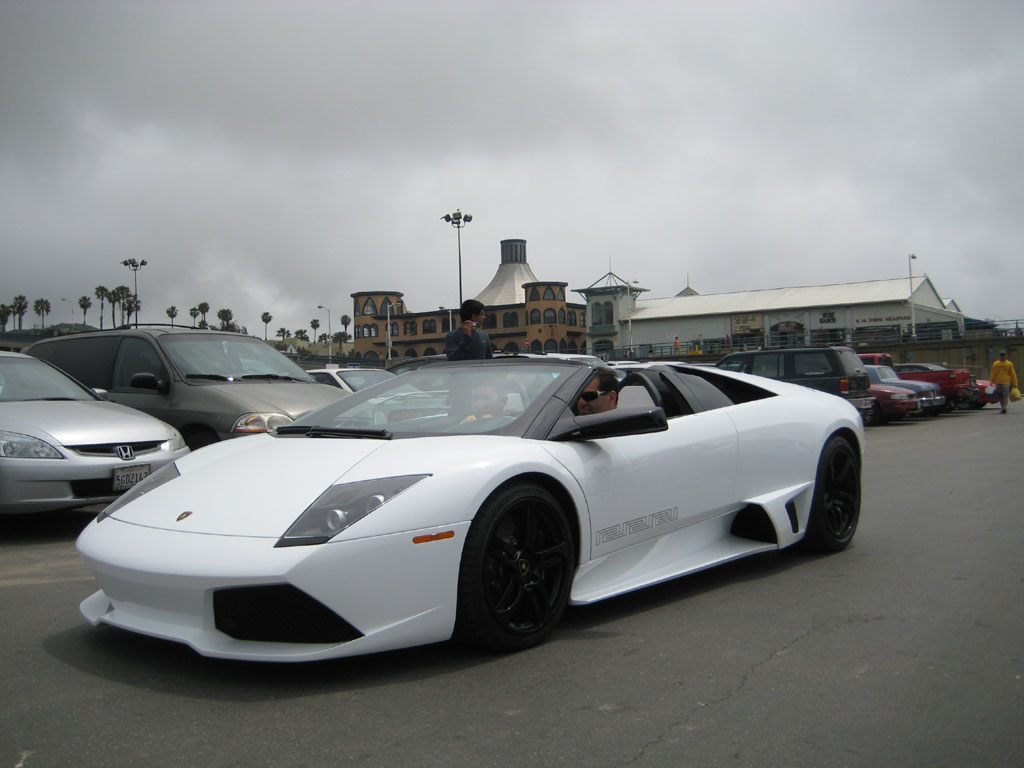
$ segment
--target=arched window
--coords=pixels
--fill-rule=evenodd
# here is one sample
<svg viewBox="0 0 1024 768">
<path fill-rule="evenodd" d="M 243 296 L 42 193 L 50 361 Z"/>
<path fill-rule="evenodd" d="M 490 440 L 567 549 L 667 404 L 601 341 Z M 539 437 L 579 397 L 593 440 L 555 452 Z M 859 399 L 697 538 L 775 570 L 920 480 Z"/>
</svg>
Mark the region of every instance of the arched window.
<svg viewBox="0 0 1024 768">
<path fill-rule="evenodd" d="M 363 315 L 373 315 L 377 314 L 377 310 L 376 305 L 372 299 L 373 298 L 367 298 L 363 306 Z"/>
<path fill-rule="evenodd" d="M 503 349 L 504 352 L 513 354 L 519 352 L 519 345 L 515 342 L 508 342 Z"/>
<path fill-rule="evenodd" d="M 497 329 L 497 315 L 493 313 L 486 313 L 484 320 L 483 329 Z"/>
<path fill-rule="evenodd" d="M 530 324 L 536 325 L 541 323 L 541 314 L 538 309 L 534 309 L 530 311 Z"/>
<path fill-rule="evenodd" d="M 422 325 L 422 329 L 424 334 L 432 333 L 436 333 L 437 329 L 437 324 L 436 319 L 425 319 Z"/>
<path fill-rule="evenodd" d="M 417 335 L 418 333 L 417 325 L 417 321 L 413 320 L 409 320 L 404 322 L 404 334 L 408 336 Z"/>
<path fill-rule="evenodd" d="M 603 303 L 604 311 L 604 324 L 613 324 L 614 320 L 613 307 L 611 301 L 607 301 Z"/>
<path fill-rule="evenodd" d="M 434 348 L 432 347 L 427 347 L 423 352 L 424 357 L 425 356 L 432 356 L 438 354 Z"/>
<path fill-rule="evenodd" d="M 557 321 L 557 316 L 555 310 L 551 308 L 544 309 L 543 318 L 543 322 L 549 324 L 555 324 Z"/>
<path fill-rule="evenodd" d="M 569 353 L 576 353 L 577 349 L 576 343 L 574 339 L 570 339 L 568 343 L 567 348 Z"/>
<path fill-rule="evenodd" d="M 567 324 L 572 327 L 576 326 L 576 312 L 573 310 L 569 310 L 567 313 Z"/>
<path fill-rule="evenodd" d="M 600 303 L 594 303 L 591 310 L 592 320 L 591 319 L 592 325 L 601 325 L 603 322 L 603 311 Z"/>
<path fill-rule="evenodd" d="M 509 328 L 510 327 L 518 327 L 519 323 L 519 317 L 517 312 L 506 312 L 503 316 L 503 327 Z"/>
<path fill-rule="evenodd" d="M 558 300 L 563 301 L 565 300 L 565 296 L 564 291 L 562 287 L 558 288 L 557 296 Z"/>
<path fill-rule="evenodd" d="M 380 306 L 379 314 L 386 314 L 388 309 L 395 307 L 389 298 L 384 298 Z M 396 314 L 393 311 L 392 314 Z"/>
<path fill-rule="evenodd" d="M 543 351 L 541 342 L 537 339 L 534 339 L 531 343 L 530 348 L 530 352 L 534 354 L 539 354 Z"/>
<path fill-rule="evenodd" d="M 537 287 L 533 287 L 530 292 L 529 297 L 529 301 L 540 301 L 540 294 Z"/>
<path fill-rule="evenodd" d="M 392 321 L 390 325 L 392 338 L 397 337 L 399 333 L 398 321 Z"/>
<path fill-rule="evenodd" d="M 362 359 L 369 360 L 378 360 L 379 357 L 376 351 L 371 350 L 365 353 Z"/>
<path fill-rule="evenodd" d="M 553 339 L 549 339 L 545 341 L 544 348 L 545 353 L 558 353 L 558 346 L 557 342 Z"/>
<path fill-rule="evenodd" d="M 364 327 L 364 337 L 378 337 L 378 328 L 377 324 L 369 324 Z"/>
<path fill-rule="evenodd" d="M 555 294 L 551 286 L 547 286 L 544 290 L 543 297 L 544 300 L 555 300 Z"/>
<path fill-rule="evenodd" d="M 415 349 L 411 348 L 405 351 L 405 357 L 409 358 L 416 357 L 417 353 Z"/>
<path fill-rule="evenodd" d="M 567 353 L 567 348 L 566 341 L 564 338 L 559 341 L 559 351 L 562 353 Z"/>
<path fill-rule="evenodd" d="M 559 308 L 558 313 L 558 323 L 564 325 L 566 322 L 566 312 L 564 308 Z"/>
<path fill-rule="evenodd" d="M 446 333 L 451 330 L 450 325 L 450 317 L 442 317 L 442 332 Z"/>
</svg>

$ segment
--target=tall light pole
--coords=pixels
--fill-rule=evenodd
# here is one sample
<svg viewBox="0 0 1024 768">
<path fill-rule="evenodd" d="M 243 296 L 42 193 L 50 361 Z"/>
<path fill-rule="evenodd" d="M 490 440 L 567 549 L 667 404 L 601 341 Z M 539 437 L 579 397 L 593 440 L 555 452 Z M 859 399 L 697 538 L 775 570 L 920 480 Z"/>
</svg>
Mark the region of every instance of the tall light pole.
<svg viewBox="0 0 1024 768">
<path fill-rule="evenodd" d="M 461 229 L 467 224 L 471 222 L 473 218 L 471 214 L 463 214 L 458 208 L 454 213 L 445 215 L 440 218 L 449 223 L 457 230 L 458 246 L 459 293 L 459 302 L 460 308 L 463 301 L 462 283 L 461 244 Z"/>
<path fill-rule="evenodd" d="M 328 317 L 328 364 L 331 364 L 333 351 L 331 331 L 331 310 L 323 305 L 318 305 L 318 309 L 326 310 Z"/>
<path fill-rule="evenodd" d="M 391 317 L 391 303 L 389 300 L 386 306 L 386 360 L 391 362 L 392 356 L 392 350 Z"/>
<path fill-rule="evenodd" d="M 910 254 L 908 257 L 908 272 L 909 294 L 911 313 L 911 339 L 916 341 L 916 325 L 915 306 L 913 298 L 914 287 L 913 286 L 912 261 L 917 259 L 916 255 Z"/>
<path fill-rule="evenodd" d="M 140 261 L 132 258 L 121 261 L 122 265 L 128 267 L 133 271 L 134 279 L 135 320 L 135 327 L 138 328 L 138 312 L 140 306 L 138 296 L 138 290 L 137 286 L 138 282 L 137 275 L 139 270 L 143 267 L 147 265 L 147 261 L 144 259 Z"/>
</svg>

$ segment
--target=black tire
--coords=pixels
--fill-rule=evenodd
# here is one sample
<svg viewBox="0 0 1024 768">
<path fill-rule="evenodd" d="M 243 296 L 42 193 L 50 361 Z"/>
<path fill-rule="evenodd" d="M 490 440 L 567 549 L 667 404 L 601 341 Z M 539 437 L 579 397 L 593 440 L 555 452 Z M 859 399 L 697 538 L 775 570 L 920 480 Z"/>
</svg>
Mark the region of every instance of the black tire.
<svg viewBox="0 0 1024 768">
<path fill-rule="evenodd" d="M 876 402 L 868 413 L 865 413 L 863 419 L 865 426 L 878 426 L 886 424 L 888 420 L 885 416 L 879 404 Z"/>
<path fill-rule="evenodd" d="M 859 519 L 861 492 L 859 457 L 856 451 L 846 438 L 834 436 L 826 443 L 819 460 L 811 511 L 804 543 L 811 550 L 823 552 L 836 552 L 846 548 L 853 539 Z"/>
<path fill-rule="evenodd" d="M 207 429 L 200 429 L 184 434 L 185 441 L 191 452 L 214 443 L 219 442 L 219 438 L 215 432 Z"/>
<path fill-rule="evenodd" d="M 557 500 L 543 488 L 528 482 L 517 482 L 501 488 L 484 503 L 472 523 L 464 546 L 460 567 L 455 638 L 476 646 L 497 651 L 521 650 L 538 644 L 551 633 L 563 614 L 567 604 L 576 560 L 575 545 L 566 517 Z"/>
</svg>

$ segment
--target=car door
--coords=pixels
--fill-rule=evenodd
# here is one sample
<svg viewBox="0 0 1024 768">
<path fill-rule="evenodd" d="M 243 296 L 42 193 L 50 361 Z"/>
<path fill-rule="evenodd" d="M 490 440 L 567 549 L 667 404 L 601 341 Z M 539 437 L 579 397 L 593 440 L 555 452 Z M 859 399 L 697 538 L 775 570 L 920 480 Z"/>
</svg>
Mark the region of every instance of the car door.
<svg viewBox="0 0 1024 768">
<path fill-rule="evenodd" d="M 129 336 L 122 339 L 114 358 L 112 378 L 108 398 L 112 401 L 141 410 L 178 428 L 180 427 L 180 412 L 170 406 L 168 395 L 161 391 L 132 386 L 132 377 L 139 373 L 149 373 L 169 387 L 172 383 L 170 373 L 155 345 L 146 338 Z"/>
<path fill-rule="evenodd" d="M 577 480 L 586 498 L 591 531 L 590 542 L 581 542 L 581 557 L 595 559 L 701 521 L 732 508 L 735 498 L 735 475 L 737 460 L 737 436 L 735 428 L 724 408 L 681 416 L 669 420 L 667 431 L 587 440 L 547 443 L 549 451 Z"/>
</svg>

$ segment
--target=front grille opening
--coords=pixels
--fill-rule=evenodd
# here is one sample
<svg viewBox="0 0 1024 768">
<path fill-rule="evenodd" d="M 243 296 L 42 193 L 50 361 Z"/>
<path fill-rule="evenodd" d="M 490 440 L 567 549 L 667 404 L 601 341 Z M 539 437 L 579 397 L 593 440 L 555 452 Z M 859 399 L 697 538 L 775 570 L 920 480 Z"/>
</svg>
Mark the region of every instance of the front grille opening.
<svg viewBox="0 0 1024 768">
<path fill-rule="evenodd" d="M 81 455 L 111 457 L 119 457 L 118 450 L 118 446 L 130 445 L 136 455 L 148 453 L 156 450 L 162 445 L 162 441 L 148 441 L 146 442 L 124 443 L 92 444 L 84 445 L 67 446 L 72 450 Z"/>
<path fill-rule="evenodd" d="M 240 641 L 329 644 L 346 642 L 362 637 L 361 633 L 341 617 L 309 595 L 289 584 L 277 584 L 246 587 L 227 588 L 215 591 L 213 597 L 216 629 Z"/>
</svg>

